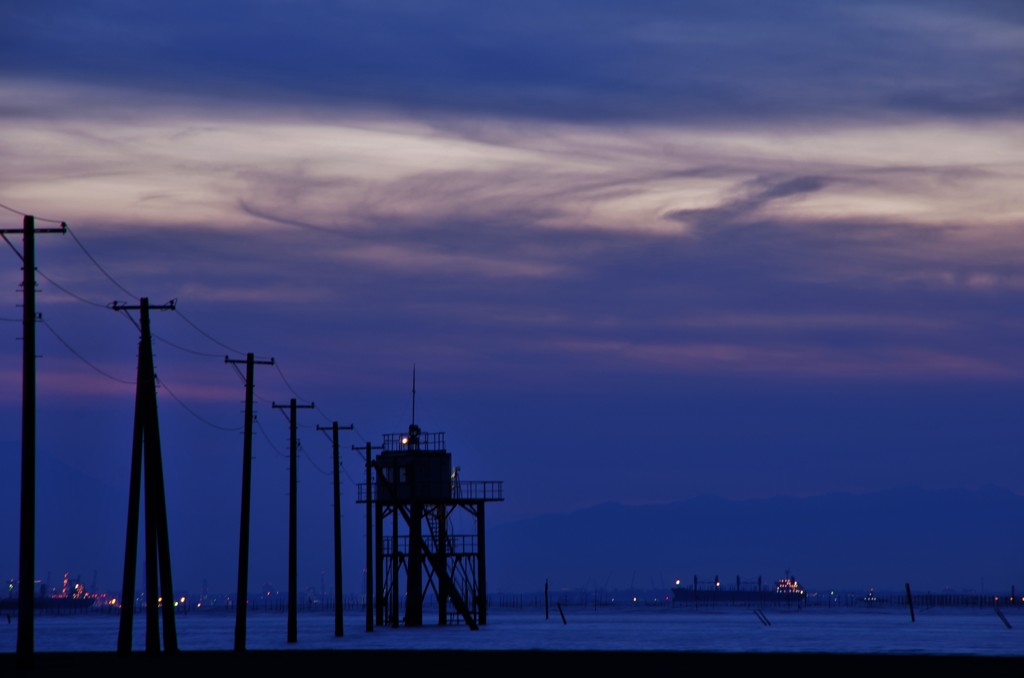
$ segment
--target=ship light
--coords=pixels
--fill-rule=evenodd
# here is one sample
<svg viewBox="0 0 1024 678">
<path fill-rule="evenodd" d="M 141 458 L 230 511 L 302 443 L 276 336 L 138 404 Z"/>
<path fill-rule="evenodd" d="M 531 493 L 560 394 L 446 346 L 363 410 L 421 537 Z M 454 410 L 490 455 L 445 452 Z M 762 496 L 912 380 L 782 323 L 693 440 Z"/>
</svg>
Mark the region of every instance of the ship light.
<svg viewBox="0 0 1024 678">
<path fill-rule="evenodd" d="M 403 436 L 401 439 L 401 444 L 403 445 L 407 445 L 409 441 L 408 437 L 407 436 Z"/>
</svg>

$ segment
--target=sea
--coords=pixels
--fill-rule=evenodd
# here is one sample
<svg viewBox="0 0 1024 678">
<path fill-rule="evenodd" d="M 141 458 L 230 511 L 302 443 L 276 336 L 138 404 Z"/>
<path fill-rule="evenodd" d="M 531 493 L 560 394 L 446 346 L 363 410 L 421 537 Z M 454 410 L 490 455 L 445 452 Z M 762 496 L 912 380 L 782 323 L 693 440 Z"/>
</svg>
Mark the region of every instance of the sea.
<svg viewBox="0 0 1024 678">
<path fill-rule="evenodd" d="M 340 634 L 334 610 L 305 610 L 295 614 L 294 634 L 289 634 L 290 616 L 286 610 L 253 610 L 246 615 L 246 649 L 265 650 L 579 650 L 712 652 L 733 653 L 789 653 L 950 656 L 1024 658 L 1024 607 L 938 607 L 913 611 L 895 606 L 872 608 L 785 607 L 758 609 L 747 607 L 676 607 L 621 604 L 601 607 L 560 606 L 489 610 L 485 623 L 472 627 L 463 622 L 440 624 L 426 612 L 422 626 L 376 625 L 360 609 L 342 610 Z M 114 611 L 36 614 L 32 629 L 34 650 L 41 653 L 116 651 L 120 619 Z M 175 615 L 174 630 L 178 650 L 233 650 L 236 618 L 232 610 L 194 610 Z M 0 653 L 16 653 L 18 615 L 0 617 Z M 145 650 L 146 614 L 135 614 L 132 632 L 133 650 Z"/>
</svg>

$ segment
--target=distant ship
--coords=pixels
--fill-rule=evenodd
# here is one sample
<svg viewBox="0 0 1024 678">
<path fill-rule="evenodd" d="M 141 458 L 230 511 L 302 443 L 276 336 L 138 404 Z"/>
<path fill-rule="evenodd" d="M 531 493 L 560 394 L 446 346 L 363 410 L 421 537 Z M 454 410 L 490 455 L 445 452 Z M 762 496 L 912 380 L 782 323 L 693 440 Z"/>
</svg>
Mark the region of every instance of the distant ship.
<svg viewBox="0 0 1024 678">
<path fill-rule="evenodd" d="M 871 607 L 877 606 L 881 605 L 883 601 L 876 595 L 874 588 L 871 588 L 865 596 L 861 600 L 866 606 Z"/>
<path fill-rule="evenodd" d="M 806 592 L 796 579 L 788 574 L 784 577 L 776 580 L 774 586 L 763 586 L 759 577 L 756 583 L 743 583 L 738 578 L 735 587 L 728 587 L 722 584 L 716 575 L 715 579 L 702 585 L 695 576 L 693 586 L 683 586 L 679 579 L 671 589 L 673 603 L 690 604 L 725 604 L 802 605 L 806 599 Z"/>
</svg>

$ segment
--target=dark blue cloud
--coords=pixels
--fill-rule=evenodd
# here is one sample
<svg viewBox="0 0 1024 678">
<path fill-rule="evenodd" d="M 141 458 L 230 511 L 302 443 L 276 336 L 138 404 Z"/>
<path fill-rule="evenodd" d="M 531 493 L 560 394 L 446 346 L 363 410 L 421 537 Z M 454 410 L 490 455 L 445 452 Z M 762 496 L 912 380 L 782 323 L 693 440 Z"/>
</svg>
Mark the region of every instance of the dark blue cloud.
<svg viewBox="0 0 1024 678">
<path fill-rule="evenodd" d="M 191 0 L 177 3 L 86 2 L 7 7 L 0 38 L 0 73 L 10 76 L 54 79 L 172 93 L 227 97 L 242 106 L 375 107 L 565 119 L 612 119 L 712 121 L 811 118 L 859 118 L 909 113 L 963 116 L 1003 115 L 1020 107 L 1020 46 L 1011 39 L 1021 22 L 1021 11 L 1013 4 L 956 2 L 936 3 L 819 3 L 797 0 L 767 4 L 745 1 L 710 3 L 617 2 L 415 3 L 236 2 L 200 3 Z"/>
</svg>

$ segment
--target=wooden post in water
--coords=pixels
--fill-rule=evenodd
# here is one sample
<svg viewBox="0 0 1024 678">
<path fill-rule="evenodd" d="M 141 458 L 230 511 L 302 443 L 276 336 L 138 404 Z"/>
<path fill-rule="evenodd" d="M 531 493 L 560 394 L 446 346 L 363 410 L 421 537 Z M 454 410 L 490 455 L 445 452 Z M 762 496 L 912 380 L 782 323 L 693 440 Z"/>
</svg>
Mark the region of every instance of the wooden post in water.
<svg viewBox="0 0 1024 678">
<path fill-rule="evenodd" d="M 1008 629 L 1012 629 L 1012 626 L 1008 620 L 999 608 L 995 606 L 994 610 L 997 615 L 1003 623 Z"/>
<path fill-rule="evenodd" d="M 915 620 L 911 591 L 909 582 L 905 582 L 905 586 L 906 593 L 911 619 L 913 623 Z"/>
<path fill-rule="evenodd" d="M 545 619 L 549 619 L 548 589 L 549 590 L 548 580 L 546 578 L 545 583 L 544 591 L 545 613 Z"/>
</svg>

